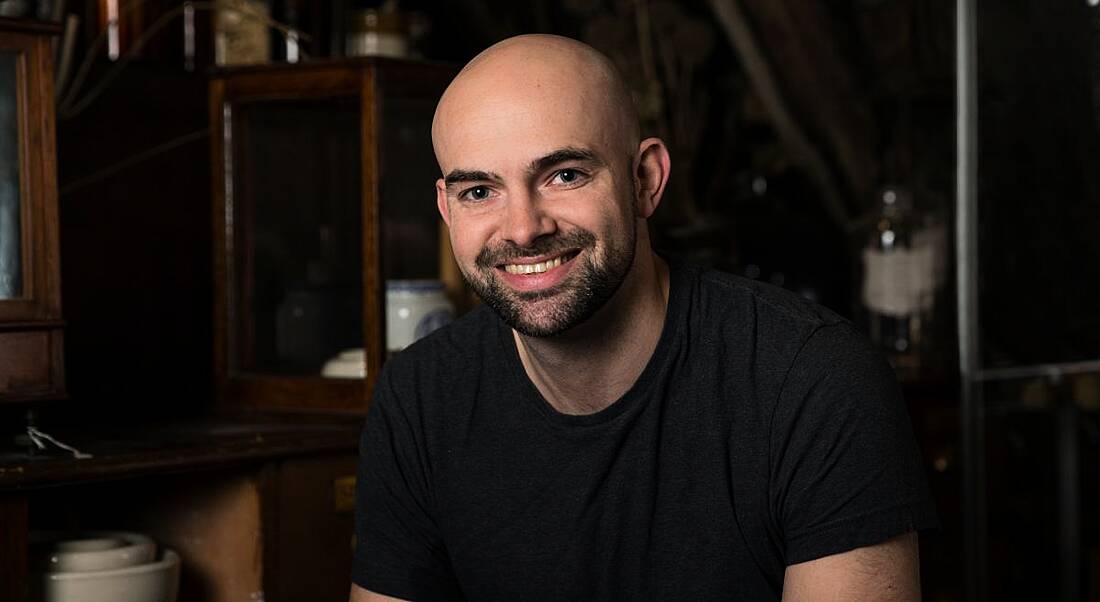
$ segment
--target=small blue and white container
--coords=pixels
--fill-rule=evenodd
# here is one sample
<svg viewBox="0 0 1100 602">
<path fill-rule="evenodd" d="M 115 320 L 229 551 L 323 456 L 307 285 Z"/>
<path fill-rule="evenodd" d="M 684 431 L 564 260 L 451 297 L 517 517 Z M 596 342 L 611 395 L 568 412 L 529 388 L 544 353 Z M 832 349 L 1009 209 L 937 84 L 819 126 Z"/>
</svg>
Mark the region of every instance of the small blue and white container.
<svg viewBox="0 0 1100 602">
<path fill-rule="evenodd" d="M 445 295 L 444 284 L 438 280 L 386 280 L 386 346 L 388 352 L 400 351 L 417 340 L 453 321 L 455 312 L 454 307 Z"/>
</svg>

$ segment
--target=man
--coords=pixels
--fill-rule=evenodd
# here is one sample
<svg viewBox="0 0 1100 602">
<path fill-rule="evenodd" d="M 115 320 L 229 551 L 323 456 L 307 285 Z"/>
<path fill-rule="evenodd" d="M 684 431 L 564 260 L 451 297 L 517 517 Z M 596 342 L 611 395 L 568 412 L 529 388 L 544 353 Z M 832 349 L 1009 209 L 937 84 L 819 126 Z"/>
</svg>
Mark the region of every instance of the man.
<svg viewBox="0 0 1100 602">
<path fill-rule="evenodd" d="M 786 599 L 917 600 L 919 585 L 916 531 L 935 524 L 911 430 L 890 369 L 844 320 L 779 289 L 661 259 L 650 247 L 645 221 L 657 208 L 669 176 L 670 154 L 658 138 L 641 139 L 629 92 L 607 59 L 583 44 L 557 36 L 514 37 L 489 48 L 467 65 L 441 97 L 433 125 L 433 142 L 443 176 L 436 184 L 437 201 L 464 276 L 486 304 L 389 361 L 379 383 L 362 440 L 353 600 L 633 600 Z"/>
</svg>

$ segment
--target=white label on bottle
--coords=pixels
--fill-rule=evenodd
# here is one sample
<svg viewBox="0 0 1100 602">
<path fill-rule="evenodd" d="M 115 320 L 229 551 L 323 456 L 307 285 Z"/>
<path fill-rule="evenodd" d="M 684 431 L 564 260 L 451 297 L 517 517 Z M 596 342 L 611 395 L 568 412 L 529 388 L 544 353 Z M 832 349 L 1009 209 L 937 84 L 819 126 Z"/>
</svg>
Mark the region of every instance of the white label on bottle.
<svg viewBox="0 0 1100 602">
<path fill-rule="evenodd" d="M 349 56 L 379 56 L 401 58 L 408 55 L 408 41 L 403 35 L 393 33 L 368 31 L 366 32 L 356 32 L 349 35 L 346 44 L 346 51 Z"/>
<path fill-rule="evenodd" d="M 922 244 L 912 249 L 899 248 L 886 252 L 868 247 L 863 253 L 864 281 L 862 296 L 864 304 L 873 311 L 889 316 L 903 317 L 915 314 L 923 310 L 931 309 L 936 286 L 936 259 L 933 245 Z"/>
</svg>

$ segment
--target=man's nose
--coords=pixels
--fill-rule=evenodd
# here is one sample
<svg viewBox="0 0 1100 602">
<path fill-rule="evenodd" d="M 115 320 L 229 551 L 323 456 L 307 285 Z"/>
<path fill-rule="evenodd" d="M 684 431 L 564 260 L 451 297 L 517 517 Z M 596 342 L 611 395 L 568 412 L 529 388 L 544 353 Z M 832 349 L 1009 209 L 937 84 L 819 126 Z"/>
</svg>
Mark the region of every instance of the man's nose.
<svg viewBox="0 0 1100 602">
<path fill-rule="evenodd" d="M 545 211 L 540 198 L 537 194 L 521 193 L 511 197 L 507 205 L 502 235 L 508 240 L 520 247 L 530 246 L 537 238 L 556 232 L 556 223 Z"/>
</svg>

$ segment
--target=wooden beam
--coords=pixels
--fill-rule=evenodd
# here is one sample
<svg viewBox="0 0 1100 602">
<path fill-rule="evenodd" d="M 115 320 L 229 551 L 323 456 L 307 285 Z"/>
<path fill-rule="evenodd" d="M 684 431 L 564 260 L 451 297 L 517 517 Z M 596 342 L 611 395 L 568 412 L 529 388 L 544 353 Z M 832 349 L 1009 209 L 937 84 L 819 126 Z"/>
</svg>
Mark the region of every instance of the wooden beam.
<svg viewBox="0 0 1100 602">
<path fill-rule="evenodd" d="M 839 184 L 823 154 L 813 143 L 807 133 L 797 120 L 781 90 L 779 81 L 758 42 L 738 0 L 709 0 L 712 9 L 729 41 L 732 45 L 753 88 L 770 118 L 782 142 L 793 155 L 795 160 L 807 170 L 808 174 L 821 193 L 825 208 L 835 223 L 845 232 L 852 230 L 856 223 L 851 217 Z"/>
</svg>

